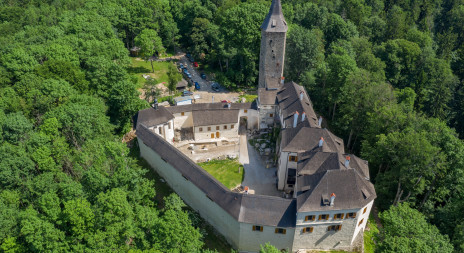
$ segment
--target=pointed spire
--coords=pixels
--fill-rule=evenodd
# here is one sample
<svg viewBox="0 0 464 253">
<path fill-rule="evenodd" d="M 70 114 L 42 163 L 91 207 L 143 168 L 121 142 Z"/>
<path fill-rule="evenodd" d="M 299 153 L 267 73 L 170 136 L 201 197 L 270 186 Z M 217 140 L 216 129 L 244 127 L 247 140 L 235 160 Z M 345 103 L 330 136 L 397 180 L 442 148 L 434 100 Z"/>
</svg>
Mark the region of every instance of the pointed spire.
<svg viewBox="0 0 464 253">
<path fill-rule="evenodd" d="M 267 32 L 286 32 L 288 28 L 282 12 L 282 8 L 280 0 L 273 0 L 271 5 L 270 10 L 263 23 L 261 27 L 261 29 Z"/>
</svg>

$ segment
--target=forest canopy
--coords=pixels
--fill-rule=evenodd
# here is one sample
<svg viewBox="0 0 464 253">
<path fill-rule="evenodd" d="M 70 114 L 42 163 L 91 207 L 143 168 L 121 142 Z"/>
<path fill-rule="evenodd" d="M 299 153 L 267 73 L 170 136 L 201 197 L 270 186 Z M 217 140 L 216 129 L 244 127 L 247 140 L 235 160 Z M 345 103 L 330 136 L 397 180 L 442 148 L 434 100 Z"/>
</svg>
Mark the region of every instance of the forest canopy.
<svg viewBox="0 0 464 253">
<path fill-rule="evenodd" d="M 0 0 L 0 158 L 0 247 L 4 252 L 39 251 L 99 251 L 155 250 L 163 252 L 194 252 L 203 248 L 202 234 L 189 217 L 189 212 L 175 204 L 159 209 L 154 201 L 156 194 L 153 184 L 130 151 L 120 140 L 131 128 L 133 114 L 150 105 L 139 98 L 136 81 L 129 73 L 129 50 L 136 45 L 149 45 L 143 50 L 146 59 L 155 52 L 174 51 L 182 47 L 209 68 L 220 83 L 230 89 L 256 88 L 261 34 L 259 28 L 269 9 L 270 1 L 202 0 L 156 0 L 26 1 Z M 369 161 L 371 179 L 375 184 L 378 197 L 376 202 L 386 226 L 380 237 L 379 252 L 391 252 L 407 243 L 409 252 L 464 251 L 464 135 L 464 2 L 459 0 L 390 1 L 374 0 L 282 0 L 284 15 L 288 25 L 285 66 L 285 79 L 296 81 L 307 89 L 317 113 L 323 116 L 326 126 L 344 139 L 349 151 Z M 392 231 L 401 226 L 394 220 L 401 216 L 417 218 L 415 238 L 439 238 L 439 245 L 420 244 Z"/>
</svg>

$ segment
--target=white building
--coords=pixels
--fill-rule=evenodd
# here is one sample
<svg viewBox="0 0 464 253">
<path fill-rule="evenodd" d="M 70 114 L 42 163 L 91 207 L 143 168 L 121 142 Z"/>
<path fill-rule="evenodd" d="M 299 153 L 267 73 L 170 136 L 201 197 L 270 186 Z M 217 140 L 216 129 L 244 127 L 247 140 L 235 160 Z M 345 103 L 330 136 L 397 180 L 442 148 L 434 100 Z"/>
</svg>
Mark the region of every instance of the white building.
<svg viewBox="0 0 464 253">
<path fill-rule="evenodd" d="M 169 107 L 149 108 L 138 112 L 137 133 L 141 154 L 187 204 L 197 211 L 224 236 L 232 246 L 242 252 L 257 252 L 262 244 L 269 242 L 278 248 L 293 251 L 301 249 L 334 249 L 351 250 L 356 237 L 361 239 L 376 195 L 373 184 L 369 180 L 369 170 L 367 162 L 353 155 L 345 153 L 343 140 L 321 127 L 321 121 L 314 112 L 309 96 L 303 87 L 293 82 L 282 83 L 287 25 L 282 14 L 280 0 L 273 0 L 270 11 L 261 27 L 262 35 L 258 97 L 256 103 L 231 104 L 225 103 L 194 104 Z M 238 138 L 240 130 L 271 128 L 276 126 L 282 128 L 277 143 L 277 187 L 288 198 L 260 195 L 251 195 L 232 192 L 174 147 L 171 142 L 176 140 L 177 131 L 195 141 L 213 141 Z"/>
</svg>

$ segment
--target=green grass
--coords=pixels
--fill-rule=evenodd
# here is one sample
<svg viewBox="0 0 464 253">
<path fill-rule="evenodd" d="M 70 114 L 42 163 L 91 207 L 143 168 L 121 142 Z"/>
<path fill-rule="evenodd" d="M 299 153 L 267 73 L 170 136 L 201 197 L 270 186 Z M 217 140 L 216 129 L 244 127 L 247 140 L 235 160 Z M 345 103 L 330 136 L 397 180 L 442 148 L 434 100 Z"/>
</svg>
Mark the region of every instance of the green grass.
<svg viewBox="0 0 464 253">
<path fill-rule="evenodd" d="M 374 253 L 376 245 L 374 241 L 376 237 L 379 233 L 379 230 L 376 223 L 374 219 L 370 216 L 368 220 L 368 223 L 366 229 L 364 233 L 364 249 L 366 253 Z"/>
<path fill-rule="evenodd" d="M 201 163 L 197 164 L 200 166 L 228 188 L 232 189 L 241 184 L 243 180 L 244 172 L 243 166 L 240 170 L 240 174 L 238 171 L 239 166 L 242 166 L 236 159 L 226 159 L 224 160 L 212 160 L 208 162 Z"/>
<path fill-rule="evenodd" d="M 158 83 L 165 82 L 167 86 L 168 78 L 167 73 L 169 64 L 173 64 L 174 63 L 165 61 L 163 62 L 159 62 L 153 61 L 154 74 L 152 71 L 151 63 L 148 61 L 139 60 L 135 57 L 131 57 L 131 65 L 128 69 L 129 74 L 136 76 L 138 81 L 138 87 L 140 88 L 144 86 L 145 80 L 142 75 L 144 74 L 148 74 L 154 78 Z"/>
<path fill-rule="evenodd" d="M 240 99 L 245 98 L 246 101 L 244 102 L 253 102 L 255 99 L 256 101 L 257 95 L 253 95 L 245 94 L 244 95 L 240 95 L 239 97 Z"/>
</svg>

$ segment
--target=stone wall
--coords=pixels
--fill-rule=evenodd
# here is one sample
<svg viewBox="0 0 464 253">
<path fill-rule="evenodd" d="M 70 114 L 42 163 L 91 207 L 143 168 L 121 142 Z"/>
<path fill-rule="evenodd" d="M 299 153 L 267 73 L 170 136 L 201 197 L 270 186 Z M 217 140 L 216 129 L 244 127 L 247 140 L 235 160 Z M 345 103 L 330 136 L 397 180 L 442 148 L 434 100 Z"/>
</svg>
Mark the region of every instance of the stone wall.
<svg viewBox="0 0 464 253">
<path fill-rule="evenodd" d="M 258 87 L 265 88 L 265 78 L 268 77 L 276 78 L 280 79 L 283 75 L 285 52 L 286 33 L 280 32 L 266 32 L 262 31 L 261 34 L 260 63 L 259 66 L 259 83 Z"/>
</svg>

